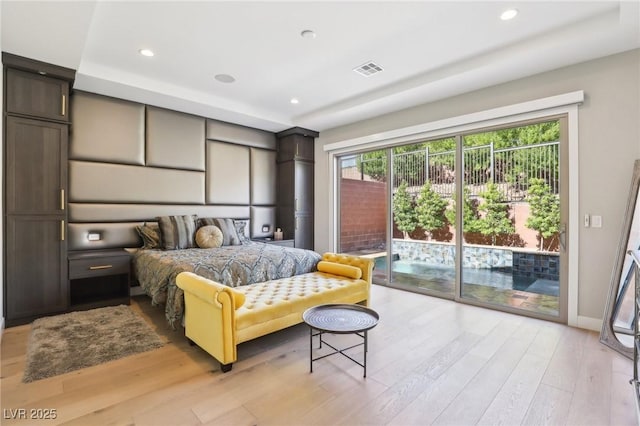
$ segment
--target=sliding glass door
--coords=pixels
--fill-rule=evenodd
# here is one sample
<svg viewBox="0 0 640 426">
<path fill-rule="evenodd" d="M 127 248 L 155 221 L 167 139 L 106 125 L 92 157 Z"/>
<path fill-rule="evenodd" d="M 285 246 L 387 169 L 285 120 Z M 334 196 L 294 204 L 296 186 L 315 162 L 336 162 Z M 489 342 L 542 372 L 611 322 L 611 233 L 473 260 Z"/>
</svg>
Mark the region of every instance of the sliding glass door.
<svg viewBox="0 0 640 426">
<path fill-rule="evenodd" d="M 542 122 L 521 124 L 348 155 L 339 158 L 339 251 L 374 257 L 376 264 L 373 282 L 488 307 L 561 321 L 566 320 L 566 185 L 562 163 L 566 134 L 563 117 Z"/>
</svg>

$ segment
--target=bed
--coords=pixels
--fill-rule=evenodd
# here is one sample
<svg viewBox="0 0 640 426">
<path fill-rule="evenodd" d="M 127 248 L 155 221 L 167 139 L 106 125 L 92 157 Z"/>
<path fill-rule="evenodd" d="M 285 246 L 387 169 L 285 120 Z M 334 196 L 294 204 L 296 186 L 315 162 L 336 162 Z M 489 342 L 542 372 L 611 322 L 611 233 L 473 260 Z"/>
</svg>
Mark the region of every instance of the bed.
<svg viewBox="0 0 640 426">
<path fill-rule="evenodd" d="M 175 278 L 181 272 L 188 271 L 232 287 L 288 277 L 315 271 L 317 263 L 321 260 L 321 256 L 313 251 L 251 241 L 236 245 L 225 245 L 215 248 L 190 248 L 175 250 L 141 249 L 136 252 L 133 257 L 134 273 L 141 287 L 151 298 L 154 305 L 165 304 L 166 319 L 173 328 L 182 322 L 184 307 L 183 291 L 176 286 Z"/>
</svg>

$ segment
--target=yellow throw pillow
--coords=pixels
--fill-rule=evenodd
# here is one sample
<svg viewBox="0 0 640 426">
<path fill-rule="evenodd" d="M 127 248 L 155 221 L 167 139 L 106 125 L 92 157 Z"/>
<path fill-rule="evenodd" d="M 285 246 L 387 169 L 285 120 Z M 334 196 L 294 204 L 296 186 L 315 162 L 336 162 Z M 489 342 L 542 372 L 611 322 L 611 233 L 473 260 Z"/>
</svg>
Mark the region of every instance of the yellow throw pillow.
<svg viewBox="0 0 640 426">
<path fill-rule="evenodd" d="M 223 241 L 223 235 L 221 230 L 217 226 L 213 225 L 209 225 L 207 226 L 203 226 L 197 230 L 196 235 L 196 242 L 199 248 L 217 248 L 221 246 Z"/>
<path fill-rule="evenodd" d="M 358 267 L 337 263 L 326 261 L 320 261 L 317 265 L 318 272 L 319 271 L 354 279 L 360 279 L 362 276 L 362 270 Z"/>
</svg>

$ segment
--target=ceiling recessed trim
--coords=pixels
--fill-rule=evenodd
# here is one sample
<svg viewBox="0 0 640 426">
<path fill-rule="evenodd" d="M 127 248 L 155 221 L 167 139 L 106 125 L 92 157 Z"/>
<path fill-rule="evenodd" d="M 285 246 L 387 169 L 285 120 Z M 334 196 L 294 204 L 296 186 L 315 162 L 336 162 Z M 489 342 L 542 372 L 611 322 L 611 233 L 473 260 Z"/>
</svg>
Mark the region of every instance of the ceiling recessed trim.
<svg viewBox="0 0 640 426">
<path fill-rule="evenodd" d="M 224 83 L 231 83 L 235 82 L 235 78 L 232 76 L 228 74 L 216 74 L 214 78 L 218 81 Z"/>
<path fill-rule="evenodd" d="M 308 30 L 303 30 L 300 35 L 301 35 L 301 37 L 308 39 L 314 39 L 318 36 L 317 35 L 313 30 L 310 30 L 306 29 Z"/>
<path fill-rule="evenodd" d="M 514 18 L 518 15 L 518 10 L 516 9 L 507 9 L 500 15 L 500 19 L 503 20 L 510 20 Z"/>
</svg>

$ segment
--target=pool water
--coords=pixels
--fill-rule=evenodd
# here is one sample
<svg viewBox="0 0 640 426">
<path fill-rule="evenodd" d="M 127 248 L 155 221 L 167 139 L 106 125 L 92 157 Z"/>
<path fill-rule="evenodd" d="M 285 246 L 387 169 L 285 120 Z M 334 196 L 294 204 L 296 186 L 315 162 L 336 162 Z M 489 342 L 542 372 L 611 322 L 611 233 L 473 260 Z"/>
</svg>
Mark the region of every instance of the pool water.
<svg viewBox="0 0 640 426">
<path fill-rule="evenodd" d="M 512 274 L 511 271 L 486 269 L 463 268 L 462 275 L 464 284 L 473 284 L 505 289 L 510 289 L 554 296 L 559 296 L 559 285 L 558 281 Z M 424 281 L 442 281 L 455 282 L 455 268 L 438 265 L 433 265 L 418 261 L 402 260 L 393 260 L 393 272 L 415 276 Z M 386 257 L 376 257 L 375 262 L 376 271 L 386 271 Z"/>
</svg>

